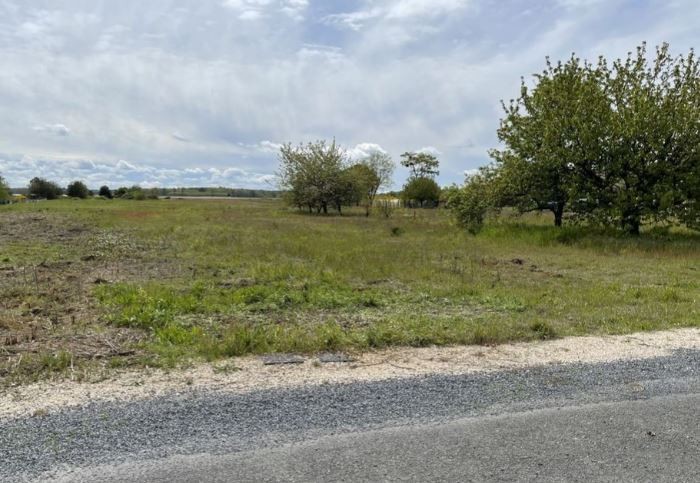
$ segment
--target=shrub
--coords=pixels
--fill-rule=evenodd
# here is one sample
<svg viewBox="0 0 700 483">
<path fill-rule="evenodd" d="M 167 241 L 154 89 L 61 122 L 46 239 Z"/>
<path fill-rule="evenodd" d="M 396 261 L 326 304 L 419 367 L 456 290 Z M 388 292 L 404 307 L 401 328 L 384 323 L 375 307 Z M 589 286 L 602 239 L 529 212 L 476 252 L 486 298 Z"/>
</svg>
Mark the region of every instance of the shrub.
<svg viewBox="0 0 700 483">
<path fill-rule="evenodd" d="M 492 205 L 490 198 L 489 186 L 486 178 L 480 175 L 475 175 L 468 179 L 467 183 L 460 189 L 452 191 L 448 200 L 447 204 L 454 214 L 459 224 L 466 228 L 470 233 L 475 234 L 481 230 L 488 210 Z"/>
<path fill-rule="evenodd" d="M 52 200 L 57 198 L 63 194 L 62 188 L 57 184 L 43 178 L 35 177 L 30 182 L 28 191 L 30 196 Z"/>
<path fill-rule="evenodd" d="M 98 195 L 108 199 L 112 199 L 113 195 L 109 187 L 105 185 L 100 187 Z"/>
<path fill-rule="evenodd" d="M 66 194 L 70 197 L 84 199 L 90 197 L 90 191 L 84 183 L 80 181 L 74 181 L 67 186 Z"/>
</svg>

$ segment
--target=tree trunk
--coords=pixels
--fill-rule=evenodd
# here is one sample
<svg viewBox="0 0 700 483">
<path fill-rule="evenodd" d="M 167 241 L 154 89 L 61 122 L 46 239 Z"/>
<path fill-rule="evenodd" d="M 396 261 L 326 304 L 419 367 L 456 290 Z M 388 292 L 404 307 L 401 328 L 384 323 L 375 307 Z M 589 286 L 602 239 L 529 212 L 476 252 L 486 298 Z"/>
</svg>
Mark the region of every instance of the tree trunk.
<svg viewBox="0 0 700 483">
<path fill-rule="evenodd" d="M 554 214 L 554 223 L 556 227 L 561 227 L 563 223 L 563 217 L 565 204 L 558 201 L 554 209 L 552 210 Z"/>
<path fill-rule="evenodd" d="M 641 217 L 637 212 L 630 211 L 623 213 L 621 222 L 623 230 L 627 231 L 628 234 L 636 236 L 640 234 L 641 221 Z"/>
</svg>

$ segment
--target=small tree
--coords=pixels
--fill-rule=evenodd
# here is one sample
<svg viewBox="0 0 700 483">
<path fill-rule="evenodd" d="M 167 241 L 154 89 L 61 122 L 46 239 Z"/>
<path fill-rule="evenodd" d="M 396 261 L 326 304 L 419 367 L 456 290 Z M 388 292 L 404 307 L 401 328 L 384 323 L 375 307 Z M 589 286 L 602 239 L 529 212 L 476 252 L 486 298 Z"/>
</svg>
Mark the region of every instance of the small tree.
<svg viewBox="0 0 700 483">
<path fill-rule="evenodd" d="M 286 199 L 290 204 L 313 211 L 327 213 L 329 206 L 334 207 L 339 210 L 349 192 L 349 179 L 345 172 L 346 166 L 346 153 L 334 141 L 328 145 L 324 140 L 295 147 L 289 143 L 282 146 L 280 150 L 280 169 L 278 173 L 281 188 L 288 192 Z"/>
<path fill-rule="evenodd" d="M 74 181 L 67 186 L 66 193 L 69 197 L 76 198 L 84 199 L 90 197 L 90 192 L 86 185 L 81 181 Z"/>
<path fill-rule="evenodd" d="M 113 199 L 113 195 L 109 187 L 105 185 L 104 185 L 100 187 L 99 192 L 99 196 L 109 199 Z"/>
<path fill-rule="evenodd" d="M 410 178 L 433 178 L 439 174 L 438 165 L 439 167 L 439 162 L 435 156 L 431 154 L 422 152 L 406 152 L 401 155 L 402 159 L 401 164 L 409 169 L 411 173 Z"/>
<path fill-rule="evenodd" d="M 450 190 L 447 205 L 453 212 L 459 224 L 467 229 L 470 233 L 475 234 L 481 230 L 488 210 L 494 206 L 493 195 L 493 186 L 489 171 L 483 168 L 478 174 L 468 177 L 463 187 Z"/>
<path fill-rule="evenodd" d="M 440 187 L 434 179 L 427 177 L 415 177 L 410 179 L 405 186 L 402 195 L 405 201 L 410 202 L 418 202 L 420 207 L 429 206 L 434 207 L 438 205 L 440 199 L 441 191 Z"/>
<path fill-rule="evenodd" d="M 386 153 L 374 151 L 366 158 L 361 161 L 362 164 L 370 169 L 373 174 L 368 178 L 367 189 L 367 205 L 366 216 L 369 216 L 372 207 L 377 194 L 381 188 L 390 188 L 392 184 L 392 180 L 395 166 L 393 161 L 390 156 Z"/>
<path fill-rule="evenodd" d="M 62 188 L 57 184 L 43 178 L 35 177 L 29 183 L 28 191 L 31 196 L 52 200 L 57 198 L 63 194 Z"/>
<path fill-rule="evenodd" d="M 0 200 L 7 200 L 10 196 L 9 188 L 7 184 L 2 176 L 0 176 Z"/>
<path fill-rule="evenodd" d="M 345 173 L 349 178 L 349 185 L 348 200 L 349 204 L 364 205 L 366 216 L 369 216 L 372 204 L 374 200 L 380 181 L 376 171 L 369 166 L 363 163 L 358 163 L 348 168 Z"/>
</svg>

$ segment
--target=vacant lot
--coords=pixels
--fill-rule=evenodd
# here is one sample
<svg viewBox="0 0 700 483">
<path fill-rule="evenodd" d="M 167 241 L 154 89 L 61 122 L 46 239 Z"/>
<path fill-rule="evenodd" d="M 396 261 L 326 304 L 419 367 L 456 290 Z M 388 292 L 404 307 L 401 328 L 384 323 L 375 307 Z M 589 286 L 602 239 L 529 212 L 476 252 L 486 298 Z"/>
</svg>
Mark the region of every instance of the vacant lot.
<svg viewBox="0 0 700 483">
<path fill-rule="evenodd" d="M 0 207 L 0 376 L 3 385 L 58 374 L 76 379 L 100 377 L 104 369 L 128 365 L 172 366 L 199 358 L 208 360 L 251 353 L 356 350 L 394 345 L 483 344 L 593 333 L 616 333 L 700 325 L 700 236 L 689 233 L 657 230 L 634 239 L 599 233 L 580 227 L 552 228 L 548 217 L 508 218 L 491 223 L 476 238 L 455 227 L 445 210 L 396 211 L 391 218 L 350 215 L 320 217 L 304 215 L 284 208 L 278 201 L 225 200 L 95 201 L 62 201 Z"/>
</svg>

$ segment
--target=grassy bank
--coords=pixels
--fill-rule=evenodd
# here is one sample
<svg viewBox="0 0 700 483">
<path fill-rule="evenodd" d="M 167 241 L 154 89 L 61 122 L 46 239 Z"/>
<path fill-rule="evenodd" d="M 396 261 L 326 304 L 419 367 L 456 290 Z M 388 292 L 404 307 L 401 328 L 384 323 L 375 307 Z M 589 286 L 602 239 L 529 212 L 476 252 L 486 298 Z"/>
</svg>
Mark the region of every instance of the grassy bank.
<svg viewBox="0 0 700 483">
<path fill-rule="evenodd" d="M 367 349 L 394 345 L 481 344 L 585 334 L 618 333 L 700 325 L 700 236 L 689 233 L 657 231 L 634 238 L 592 232 L 582 227 L 552 228 L 546 216 L 498 220 L 474 238 L 453 225 L 446 210 L 397 211 L 390 219 L 355 215 L 318 217 L 292 212 L 273 200 L 65 201 L 0 207 L 0 352 L 7 352 L 0 368 L 4 377 L 69 371 L 89 360 L 104 365 L 173 365 L 195 358 L 211 360 L 228 356 L 277 351 L 310 352 L 339 349 Z"/>
</svg>

